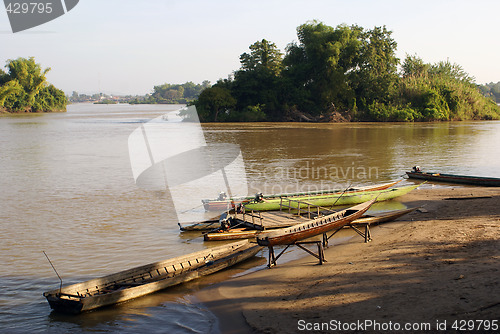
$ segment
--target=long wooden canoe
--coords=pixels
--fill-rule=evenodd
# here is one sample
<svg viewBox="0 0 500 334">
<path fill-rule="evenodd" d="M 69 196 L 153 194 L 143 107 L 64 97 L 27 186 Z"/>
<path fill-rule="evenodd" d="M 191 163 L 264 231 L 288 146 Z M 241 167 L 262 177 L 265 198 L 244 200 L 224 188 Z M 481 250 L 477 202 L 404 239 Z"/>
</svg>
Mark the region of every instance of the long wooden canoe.
<svg viewBox="0 0 500 334">
<path fill-rule="evenodd" d="M 245 228 L 237 229 L 232 229 L 228 231 L 223 231 L 217 232 L 207 233 L 203 235 L 205 241 L 211 241 L 232 240 L 252 238 L 264 231 L 253 229 Z"/>
<path fill-rule="evenodd" d="M 49 303 L 51 308 L 58 312 L 74 314 L 126 301 L 152 293 L 206 275 L 219 271 L 251 257 L 255 255 L 262 247 L 251 243 L 247 240 L 237 242 L 200 251 L 191 254 L 170 259 L 127 270 L 99 278 L 49 291 L 43 294 Z"/>
<path fill-rule="evenodd" d="M 232 229 L 228 231 L 208 233 L 204 234 L 204 241 L 210 241 L 233 240 L 242 239 L 253 238 L 265 231 L 246 228 L 240 228 L 238 229 Z M 417 209 L 416 207 L 414 208 L 404 209 L 400 210 L 396 210 L 373 215 L 364 215 L 350 223 L 353 225 L 367 224 L 374 225 L 392 221 L 397 219 Z"/>
<path fill-rule="evenodd" d="M 332 214 L 286 228 L 278 229 L 263 233 L 257 236 L 257 243 L 262 246 L 289 245 L 301 240 L 325 233 L 334 229 L 341 228 L 347 224 L 360 217 L 375 203 L 376 199 L 373 199 L 369 201 Z"/>
<path fill-rule="evenodd" d="M 255 199 L 255 195 L 250 197 L 238 197 L 220 200 L 221 199 L 204 199 L 202 202 L 206 211 L 221 211 L 230 209 L 241 204 L 248 203 Z M 263 200 L 267 200 L 278 199 L 282 197 L 292 198 L 299 197 L 318 196 L 316 195 L 326 196 L 343 193 L 346 190 L 342 189 L 343 190 L 328 190 L 305 192 L 298 193 L 276 194 L 262 195 Z M 395 185 L 401 181 L 401 180 L 393 182 L 370 186 L 350 188 L 346 191 L 350 192 L 363 192 L 387 189 Z"/>
<path fill-rule="evenodd" d="M 373 198 L 377 198 L 377 202 L 389 200 L 404 195 L 420 186 L 418 185 L 412 185 L 410 186 L 400 187 L 376 191 L 356 192 L 347 192 L 343 194 L 322 195 L 312 196 L 300 196 L 292 198 L 279 198 L 248 203 L 244 205 L 245 210 L 268 211 L 284 209 L 291 207 L 292 209 L 305 208 L 310 205 L 325 207 L 329 207 L 333 205 L 353 205 L 362 203 L 370 200 Z"/>
<path fill-rule="evenodd" d="M 417 209 L 419 207 L 411 208 L 386 212 L 380 214 L 370 215 L 365 215 L 357 219 L 352 222 L 353 225 L 358 225 L 365 224 L 376 225 L 384 223 L 393 221 Z"/>
<path fill-rule="evenodd" d="M 219 219 L 212 219 L 207 221 L 192 223 L 186 223 L 184 224 L 178 223 L 178 225 L 181 231 L 201 231 L 212 230 L 220 228 L 221 226 Z"/>
<path fill-rule="evenodd" d="M 418 172 L 412 171 L 410 172 L 406 172 L 409 178 L 440 182 L 463 184 L 473 185 L 480 186 L 485 186 L 500 187 L 500 178 L 473 176 L 458 175 L 437 173 L 431 172 Z"/>
</svg>

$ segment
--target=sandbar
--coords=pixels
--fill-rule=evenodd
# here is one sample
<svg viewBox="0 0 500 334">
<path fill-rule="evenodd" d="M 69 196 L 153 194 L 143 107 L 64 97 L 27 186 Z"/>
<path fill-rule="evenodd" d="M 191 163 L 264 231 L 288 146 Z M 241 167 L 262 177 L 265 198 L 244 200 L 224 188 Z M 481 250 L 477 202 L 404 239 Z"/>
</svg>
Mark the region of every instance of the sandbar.
<svg viewBox="0 0 500 334">
<path fill-rule="evenodd" d="M 431 326 L 430 330 L 435 331 L 444 324 L 451 333 L 453 324 L 462 325 L 469 320 L 474 320 L 475 329 L 481 329 L 478 320 L 500 321 L 500 189 L 494 188 L 449 186 L 418 189 L 400 198 L 399 201 L 410 207 L 418 206 L 422 208 L 393 222 L 371 228 L 373 241 L 366 243 L 358 236 L 343 244 L 332 246 L 325 250 L 326 263 L 319 265 L 318 260 L 309 255 L 299 259 L 255 272 L 210 286 L 197 293 L 196 297 L 218 317 L 221 333 L 284 333 L 307 332 L 308 328 L 315 332 L 333 332 L 349 327 L 355 331 L 376 332 L 383 326 L 390 331 L 397 326 Z"/>
</svg>

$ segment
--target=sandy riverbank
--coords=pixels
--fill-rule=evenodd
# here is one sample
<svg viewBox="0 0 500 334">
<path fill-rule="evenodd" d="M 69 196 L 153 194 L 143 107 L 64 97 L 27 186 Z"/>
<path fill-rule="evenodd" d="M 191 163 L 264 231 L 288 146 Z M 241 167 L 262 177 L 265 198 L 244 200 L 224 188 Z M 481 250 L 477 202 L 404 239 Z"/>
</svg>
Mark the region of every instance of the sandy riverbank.
<svg viewBox="0 0 500 334">
<path fill-rule="evenodd" d="M 437 321 L 443 323 L 446 319 L 448 331 L 455 320 L 499 320 L 500 306 L 500 189 L 486 188 L 454 187 L 450 188 L 420 189 L 400 198 L 407 206 L 422 206 L 426 212 L 414 212 L 396 221 L 372 229 L 373 241 L 365 245 L 361 238 L 354 238 L 346 244 L 331 247 L 324 252 L 328 262 L 322 266 L 311 256 L 220 283 L 198 292 L 197 297 L 219 317 L 222 333 L 293 333 L 303 329 L 337 321 L 344 323 L 372 320 L 382 323 L 429 323 L 435 331 Z"/>
</svg>

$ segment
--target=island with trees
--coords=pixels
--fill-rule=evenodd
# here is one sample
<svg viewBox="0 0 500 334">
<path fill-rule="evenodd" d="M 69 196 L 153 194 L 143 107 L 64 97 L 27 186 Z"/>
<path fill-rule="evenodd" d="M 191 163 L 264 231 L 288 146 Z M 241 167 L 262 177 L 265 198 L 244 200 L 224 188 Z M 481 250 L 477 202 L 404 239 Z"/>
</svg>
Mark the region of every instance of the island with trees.
<svg viewBox="0 0 500 334">
<path fill-rule="evenodd" d="M 402 64 L 396 56 L 397 43 L 391 36 L 392 32 L 383 27 L 376 27 L 370 30 L 356 25 L 331 27 L 315 20 L 297 27 L 298 42 L 289 43 L 284 54 L 273 43 L 264 39 L 251 44 L 250 52 L 240 55 L 241 68 L 226 79 L 220 80 L 212 86 L 204 89 L 193 103 L 197 109 L 202 122 L 269 121 L 435 121 L 500 119 L 500 109 L 493 99 L 484 96 L 473 78 L 459 65 L 444 61 L 429 65 L 416 55 L 407 55 Z M 489 88 L 492 93 L 498 86 Z"/>
<path fill-rule="evenodd" d="M 50 68 L 42 69 L 41 65 L 35 62 L 34 57 L 28 58 L 18 58 L 14 60 L 8 60 L 6 66 L 7 71 L 0 70 L 0 111 L 10 113 L 61 112 L 66 111 L 67 99 L 63 91 L 55 87 L 46 81 L 46 75 Z"/>
<path fill-rule="evenodd" d="M 183 84 L 170 84 L 166 83 L 162 85 L 154 86 L 152 95 L 151 93 L 143 97 L 137 97 L 128 101 L 131 104 L 184 104 L 193 102 L 205 88 L 210 87 L 210 81 L 205 81 L 201 84 L 196 84 L 190 81 Z"/>
</svg>

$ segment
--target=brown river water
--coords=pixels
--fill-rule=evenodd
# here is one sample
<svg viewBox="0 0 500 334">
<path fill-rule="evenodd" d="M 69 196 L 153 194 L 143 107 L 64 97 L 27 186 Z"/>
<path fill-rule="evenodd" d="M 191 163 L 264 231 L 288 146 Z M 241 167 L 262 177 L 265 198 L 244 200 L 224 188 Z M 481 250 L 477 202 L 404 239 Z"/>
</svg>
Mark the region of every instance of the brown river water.
<svg viewBox="0 0 500 334">
<path fill-rule="evenodd" d="M 155 191 L 139 188 L 134 182 L 128 148 L 128 137 L 138 126 L 181 106 L 164 105 L 146 106 L 77 104 L 68 106 L 68 113 L 0 117 L 0 288 L 0 331 L 8 333 L 29 332 L 72 333 L 87 332 L 218 333 L 217 320 L 210 311 L 190 296 L 208 284 L 265 267 L 265 254 L 225 272 L 111 308 L 76 316 L 53 314 L 41 293 L 58 287 L 59 281 L 42 252 L 46 251 L 66 285 L 209 247 L 196 233 L 180 233 L 170 194 L 165 191 Z M 368 185 L 400 179 L 414 165 L 441 172 L 500 177 L 500 121 L 480 122 L 398 124 L 394 123 L 314 124 L 288 123 L 228 124 L 210 124 L 201 126 L 207 143 L 232 143 L 240 147 L 250 192 L 278 193 Z M 396 201 L 378 206 L 374 210 L 400 208 L 402 204 Z M 303 254 L 293 251 L 287 254 L 287 260 Z M 221 189 L 214 189 L 215 198 Z M 349 238 L 348 233 L 338 240 Z"/>
</svg>

